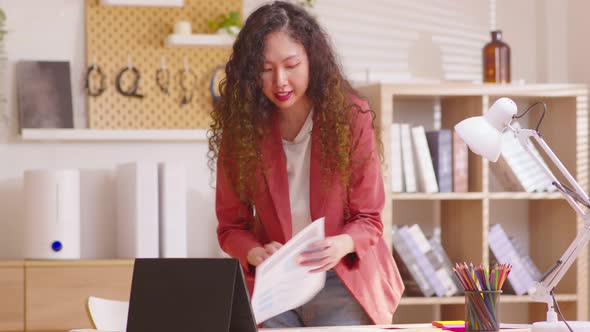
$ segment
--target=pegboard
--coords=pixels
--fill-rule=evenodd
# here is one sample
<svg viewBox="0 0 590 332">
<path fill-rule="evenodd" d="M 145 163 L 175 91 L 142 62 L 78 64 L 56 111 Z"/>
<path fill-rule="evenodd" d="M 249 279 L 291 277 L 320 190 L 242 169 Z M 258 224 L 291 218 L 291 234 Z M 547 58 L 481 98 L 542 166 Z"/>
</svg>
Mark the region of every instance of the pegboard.
<svg viewBox="0 0 590 332">
<path fill-rule="evenodd" d="M 191 21 L 193 33 L 210 33 L 207 22 L 222 14 L 227 14 L 231 11 L 242 12 L 242 0 L 185 0 L 185 6 L 178 8 L 129 7 L 99 5 L 99 0 L 86 0 L 86 66 L 91 66 L 94 59 L 106 77 L 106 90 L 99 97 L 88 96 L 88 124 L 90 128 L 137 129 L 172 129 L 207 128 L 210 123 L 210 112 L 212 108 L 212 98 L 209 91 L 209 84 L 211 75 L 216 67 L 225 64 L 231 52 L 231 47 L 210 47 L 168 48 L 164 46 L 164 40 L 173 30 L 176 21 L 185 20 Z M 133 66 L 139 70 L 141 77 L 138 91 L 144 98 L 126 97 L 116 91 L 116 78 L 121 69 L 127 67 L 129 57 Z M 182 95 L 178 76 L 180 70 L 184 70 L 184 58 L 196 76 L 194 95 L 191 102 L 186 105 L 181 105 Z M 162 56 L 170 75 L 170 94 L 166 95 L 162 93 L 156 82 L 156 72 L 161 66 Z M 124 86 L 132 80 L 130 75 L 125 75 Z"/>
</svg>

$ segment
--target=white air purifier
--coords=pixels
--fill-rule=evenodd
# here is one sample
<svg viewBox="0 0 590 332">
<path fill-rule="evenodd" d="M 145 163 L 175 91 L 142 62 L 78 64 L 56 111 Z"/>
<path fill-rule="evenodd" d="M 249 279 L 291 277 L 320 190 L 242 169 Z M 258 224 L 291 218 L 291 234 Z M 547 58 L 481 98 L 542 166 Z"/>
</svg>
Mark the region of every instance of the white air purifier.
<svg viewBox="0 0 590 332">
<path fill-rule="evenodd" d="M 80 183 L 78 170 L 27 170 L 24 174 L 24 222 L 24 253 L 26 259 L 80 259 Z"/>
</svg>

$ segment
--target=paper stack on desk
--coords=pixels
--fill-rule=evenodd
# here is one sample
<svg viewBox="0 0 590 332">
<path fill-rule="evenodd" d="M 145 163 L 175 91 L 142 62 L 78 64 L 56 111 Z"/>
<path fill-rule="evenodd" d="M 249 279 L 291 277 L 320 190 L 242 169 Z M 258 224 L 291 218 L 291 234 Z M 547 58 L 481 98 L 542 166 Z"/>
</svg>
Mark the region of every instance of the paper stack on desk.
<svg viewBox="0 0 590 332">
<path fill-rule="evenodd" d="M 324 217 L 314 221 L 298 233 L 276 252 L 257 267 L 255 284 L 251 302 L 257 325 L 258 324 L 274 316 L 302 305 L 312 299 L 325 285 L 326 272 L 314 273 L 308 272 L 312 268 L 299 265 L 296 260 L 299 254 L 305 250 L 312 243 L 324 239 Z"/>
</svg>

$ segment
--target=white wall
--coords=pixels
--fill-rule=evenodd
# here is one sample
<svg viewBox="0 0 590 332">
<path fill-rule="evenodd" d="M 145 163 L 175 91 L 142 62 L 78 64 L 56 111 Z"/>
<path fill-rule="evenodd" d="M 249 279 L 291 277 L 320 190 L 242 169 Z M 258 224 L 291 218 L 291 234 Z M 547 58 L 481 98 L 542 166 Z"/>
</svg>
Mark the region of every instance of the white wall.
<svg viewBox="0 0 590 332">
<path fill-rule="evenodd" d="M 23 257 L 22 173 L 24 169 L 39 168 L 83 168 L 82 187 L 82 257 L 87 258 L 111 258 L 115 256 L 115 208 L 113 178 L 113 170 L 116 164 L 136 160 L 160 161 L 167 160 L 185 162 L 188 169 L 188 240 L 189 254 L 194 257 L 219 256 L 215 233 L 216 222 L 213 211 L 213 191 L 209 184 L 209 171 L 206 165 L 206 142 L 187 144 L 132 144 L 94 143 L 90 144 L 70 143 L 25 143 L 10 133 L 18 127 L 13 124 L 8 131 L 5 123 L 0 134 L 0 237 L 0 259 L 17 259 Z M 7 16 L 6 52 L 7 64 L 3 79 L 4 91 L 7 101 L 5 108 L 16 121 L 16 96 L 14 74 L 14 64 L 20 60 L 68 60 L 71 66 L 75 123 L 77 127 L 85 127 L 85 109 L 86 101 L 83 89 L 83 77 L 85 70 L 84 52 L 85 48 L 84 9 L 85 0 L 0 0 L 0 4 Z"/>
<path fill-rule="evenodd" d="M 572 26 L 567 17 L 571 1 L 542 0 L 538 2 L 537 11 L 537 50 L 536 54 L 537 58 L 537 74 L 540 82 L 557 83 L 573 83 L 568 74 L 569 61 L 568 40 Z"/>
<path fill-rule="evenodd" d="M 511 0 L 497 0 L 497 28 L 503 31 L 503 38 L 511 48 L 511 74 L 513 82 L 538 83 L 543 83 L 537 76 L 537 46 L 538 26 L 536 14 L 536 7 L 540 6 L 540 2 L 533 0 L 509 1 Z"/>
<path fill-rule="evenodd" d="M 85 68 L 84 53 L 85 47 L 84 10 L 85 2 L 77 0 L 22 0 L 16 1 L 0 0 L 0 4 L 7 16 L 7 30 L 5 51 L 8 59 L 8 63 L 5 79 L 5 95 L 7 99 L 7 109 L 15 114 L 16 110 L 15 99 L 16 101 L 15 81 L 13 77 L 15 62 L 22 60 L 41 60 L 70 61 L 72 81 L 72 87 L 73 107 L 75 116 L 74 120 L 77 127 L 85 127 L 85 106 L 86 102 L 83 87 L 83 73 Z M 11 118 L 16 119 L 16 115 Z"/>
<path fill-rule="evenodd" d="M 464 81 L 481 81 L 481 49 L 490 39 L 490 0 L 449 0 L 445 1 L 429 0 L 412 1 L 398 0 L 316 0 L 312 11 L 331 37 L 348 78 L 354 81 L 363 82 L 367 80 L 391 82 L 455 80 Z M 537 82 L 536 9 L 539 5 L 533 0 L 497 0 L 496 5 L 496 27 L 503 31 L 504 40 L 510 45 L 512 53 L 512 81 Z M 244 0 L 244 11 L 246 15 L 266 1 L 256 0 Z"/>
<path fill-rule="evenodd" d="M 587 14 L 590 13 L 590 2 L 583 0 L 569 0 L 566 14 L 567 18 L 569 33 L 563 37 L 567 42 L 567 59 L 568 63 L 567 70 L 568 79 L 572 82 L 590 84 L 590 43 L 588 43 L 588 31 L 590 31 L 590 21 Z"/>
</svg>

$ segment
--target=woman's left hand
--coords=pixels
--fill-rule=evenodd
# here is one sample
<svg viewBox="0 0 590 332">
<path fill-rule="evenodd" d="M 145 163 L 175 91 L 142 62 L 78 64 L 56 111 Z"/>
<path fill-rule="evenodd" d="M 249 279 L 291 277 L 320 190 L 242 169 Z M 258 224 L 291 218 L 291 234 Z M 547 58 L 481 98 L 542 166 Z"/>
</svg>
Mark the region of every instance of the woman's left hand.
<svg viewBox="0 0 590 332">
<path fill-rule="evenodd" d="M 339 263 L 342 258 L 348 254 L 354 251 L 354 243 L 351 237 L 345 233 L 337 236 L 328 237 L 323 240 L 319 241 L 313 243 L 300 254 L 298 258 L 298 262 L 301 266 L 314 267 L 309 272 L 323 272 L 329 270 Z"/>
</svg>

